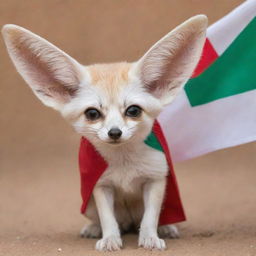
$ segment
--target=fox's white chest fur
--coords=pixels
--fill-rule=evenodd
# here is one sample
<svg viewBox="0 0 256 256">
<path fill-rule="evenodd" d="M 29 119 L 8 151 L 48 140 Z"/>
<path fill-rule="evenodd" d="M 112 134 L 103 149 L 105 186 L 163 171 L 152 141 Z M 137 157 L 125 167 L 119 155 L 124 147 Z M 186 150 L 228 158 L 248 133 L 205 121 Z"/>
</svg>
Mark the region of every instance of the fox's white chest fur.
<svg viewBox="0 0 256 256">
<path fill-rule="evenodd" d="M 100 152 L 107 161 L 109 165 L 107 169 L 104 173 L 99 180 L 97 184 L 107 185 L 111 185 L 127 193 L 137 193 L 141 188 L 141 184 L 150 179 L 155 179 L 167 176 L 168 168 L 166 159 L 164 153 L 150 147 L 142 142 L 143 143 L 132 145 L 125 145 L 118 148 L 113 148 L 107 149 L 98 148 Z"/>
</svg>

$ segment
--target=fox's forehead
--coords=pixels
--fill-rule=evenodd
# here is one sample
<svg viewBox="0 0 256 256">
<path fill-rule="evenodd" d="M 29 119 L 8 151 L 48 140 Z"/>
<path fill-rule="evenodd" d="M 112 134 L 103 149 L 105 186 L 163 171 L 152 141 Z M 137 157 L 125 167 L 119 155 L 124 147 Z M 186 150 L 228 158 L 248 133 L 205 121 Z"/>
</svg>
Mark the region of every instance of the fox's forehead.
<svg viewBox="0 0 256 256">
<path fill-rule="evenodd" d="M 109 107 L 118 108 L 126 107 L 130 105 L 140 105 L 143 109 L 147 109 L 151 108 L 149 103 L 152 96 L 146 92 L 144 88 L 141 84 L 134 71 L 134 66 L 136 63 L 119 62 L 121 63 L 103 64 L 97 64 L 86 67 L 88 73 L 90 77 L 90 85 L 89 87 L 92 93 L 89 95 L 86 91 L 81 97 L 86 97 L 86 102 L 90 101 L 90 102 L 94 101 L 95 106 L 98 105 L 105 107 Z M 154 101 L 156 106 L 158 104 Z M 84 98 L 82 99 L 84 102 Z"/>
<path fill-rule="evenodd" d="M 87 69 L 89 73 L 91 80 L 91 84 L 96 86 L 100 86 L 101 88 L 102 89 L 107 91 L 112 94 L 118 93 L 122 87 L 128 84 L 129 80 L 129 71 L 131 67 L 132 63 L 123 62 L 119 62 L 121 63 L 103 64 L 94 64 L 96 65 L 87 66 Z"/>
</svg>

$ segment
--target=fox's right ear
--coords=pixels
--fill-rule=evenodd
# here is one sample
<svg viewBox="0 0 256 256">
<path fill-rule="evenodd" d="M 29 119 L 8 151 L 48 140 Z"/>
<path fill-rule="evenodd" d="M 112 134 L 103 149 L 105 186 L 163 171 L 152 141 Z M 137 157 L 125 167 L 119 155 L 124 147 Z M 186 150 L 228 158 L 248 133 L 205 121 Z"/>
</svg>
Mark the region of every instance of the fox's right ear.
<svg viewBox="0 0 256 256">
<path fill-rule="evenodd" d="M 184 22 L 169 33 L 149 49 L 149 50 L 134 66 L 135 73 L 140 79 L 146 91 L 150 93 L 161 101 L 163 105 L 169 104 L 176 96 L 186 82 L 188 81 L 200 58 L 205 39 L 207 24 L 207 17 L 203 15 L 197 15 Z"/>
<path fill-rule="evenodd" d="M 5 25 L 2 30 L 3 36 L 10 56 L 16 68 L 23 78 L 28 84 L 39 99 L 46 105 L 59 110 L 75 96 L 79 89 L 79 87 L 85 76 L 82 65 L 81 65 L 68 55 L 44 39 L 21 27 L 14 25 Z"/>
</svg>

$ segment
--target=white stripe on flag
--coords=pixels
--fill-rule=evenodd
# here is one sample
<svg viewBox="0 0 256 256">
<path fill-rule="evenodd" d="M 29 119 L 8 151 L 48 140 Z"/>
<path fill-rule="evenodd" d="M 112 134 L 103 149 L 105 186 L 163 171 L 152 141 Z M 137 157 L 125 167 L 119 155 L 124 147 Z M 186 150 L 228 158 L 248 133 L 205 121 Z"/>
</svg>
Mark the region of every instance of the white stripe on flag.
<svg viewBox="0 0 256 256">
<path fill-rule="evenodd" d="M 256 140 L 256 90 L 252 90 L 244 93 L 221 99 L 205 104 L 194 107 L 191 107 L 184 91 L 177 98 L 169 107 L 168 105 L 158 118 L 158 120 L 162 128 L 172 155 L 174 162 L 182 161 L 213 151 L 224 148 L 230 147 Z"/>
<path fill-rule="evenodd" d="M 207 37 L 210 41 L 219 56 L 225 51 L 232 42 L 249 23 L 255 16 L 256 12 L 256 0 L 248 0 L 239 6 L 227 15 L 212 25 L 207 29 Z"/>
</svg>

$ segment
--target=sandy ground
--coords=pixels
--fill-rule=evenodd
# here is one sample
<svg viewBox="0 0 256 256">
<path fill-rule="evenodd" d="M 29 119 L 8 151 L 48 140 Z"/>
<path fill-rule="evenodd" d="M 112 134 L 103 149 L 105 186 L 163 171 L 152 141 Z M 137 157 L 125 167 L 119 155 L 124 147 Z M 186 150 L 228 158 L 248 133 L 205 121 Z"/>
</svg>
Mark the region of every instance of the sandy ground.
<svg viewBox="0 0 256 256">
<path fill-rule="evenodd" d="M 0 234 L 0 256 L 69 255 L 77 256 L 86 255 L 102 255 L 94 250 L 96 240 L 79 238 L 78 232 L 84 223 L 84 218 L 79 213 L 80 202 L 79 189 L 79 179 L 76 160 L 76 143 L 72 143 L 69 147 L 56 150 L 54 143 L 48 141 L 50 149 L 45 151 L 43 143 L 37 146 L 23 148 L 21 147 L 12 153 L 12 159 L 5 157 L 1 163 L 0 184 L 0 221 L 1 225 Z M 182 255 L 202 255 L 217 256 L 224 255 L 243 256 L 256 255 L 256 174 L 255 170 L 256 162 L 255 158 L 256 144 L 254 143 L 227 150 L 221 151 L 176 165 L 176 170 L 187 215 L 188 221 L 180 225 L 181 233 L 181 239 L 167 241 L 168 250 L 164 252 L 147 252 L 143 249 L 137 249 L 137 235 L 124 235 L 124 249 L 114 255 L 171 255 L 177 256 Z M 77 137 L 71 135 L 71 141 L 76 142 Z"/>
</svg>

